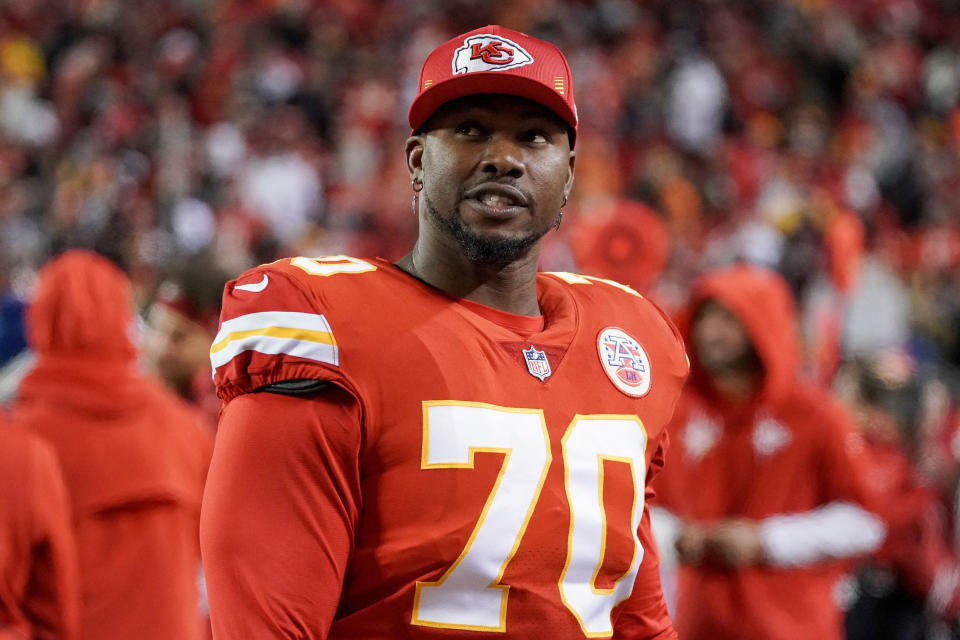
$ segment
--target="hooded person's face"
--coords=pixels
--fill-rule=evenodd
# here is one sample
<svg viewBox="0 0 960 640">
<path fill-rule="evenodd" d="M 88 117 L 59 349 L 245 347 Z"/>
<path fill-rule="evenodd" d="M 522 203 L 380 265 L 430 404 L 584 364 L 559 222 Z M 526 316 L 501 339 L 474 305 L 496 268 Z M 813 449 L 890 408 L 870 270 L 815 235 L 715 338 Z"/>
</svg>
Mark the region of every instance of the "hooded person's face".
<svg viewBox="0 0 960 640">
<path fill-rule="evenodd" d="M 761 365 L 754 347 L 744 326 L 733 313 L 716 301 L 707 300 L 697 311 L 691 327 L 692 345 L 695 359 L 701 368 L 708 374 L 714 377 L 735 372 L 755 371 Z"/>
</svg>

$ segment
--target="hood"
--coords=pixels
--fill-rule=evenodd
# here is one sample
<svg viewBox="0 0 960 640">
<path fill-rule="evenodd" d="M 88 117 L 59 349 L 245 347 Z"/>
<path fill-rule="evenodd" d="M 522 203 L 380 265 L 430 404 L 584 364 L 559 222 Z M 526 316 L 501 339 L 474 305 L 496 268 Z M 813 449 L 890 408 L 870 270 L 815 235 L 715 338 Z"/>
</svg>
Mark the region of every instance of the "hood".
<svg viewBox="0 0 960 640">
<path fill-rule="evenodd" d="M 796 383 L 801 361 L 801 348 L 793 297 L 785 280 L 776 272 L 753 265 L 739 264 L 732 267 L 707 273 L 692 284 L 690 304 L 681 321 L 681 330 L 687 343 L 691 345 L 690 325 L 696 311 L 706 300 L 714 300 L 732 312 L 744 326 L 765 369 L 764 381 L 760 394 L 765 401 L 775 401 L 789 391 Z M 702 388 L 708 386 L 705 376 L 696 361 L 696 354 L 691 353 L 691 383 Z"/>
<path fill-rule="evenodd" d="M 39 355 L 75 356 L 105 360 L 133 361 L 136 353 L 128 333 L 132 325 L 132 303 L 129 282 L 123 272 L 102 256 L 84 250 L 70 250 L 52 260 L 39 271 L 37 290 L 27 313 L 28 342 Z"/>
</svg>

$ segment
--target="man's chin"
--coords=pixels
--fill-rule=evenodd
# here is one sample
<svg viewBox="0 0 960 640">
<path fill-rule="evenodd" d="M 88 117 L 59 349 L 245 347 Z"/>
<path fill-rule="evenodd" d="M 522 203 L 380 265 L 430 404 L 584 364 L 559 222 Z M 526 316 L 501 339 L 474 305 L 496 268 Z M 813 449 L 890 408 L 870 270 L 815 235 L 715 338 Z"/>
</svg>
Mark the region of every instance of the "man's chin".
<svg viewBox="0 0 960 640">
<path fill-rule="evenodd" d="M 493 266 L 504 266 L 522 258 L 527 254 L 540 237 L 534 235 L 514 236 L 499 233 L 491 234 L 470 233 L 457 238 L 458 242 L 471 262 Z"/>
<path fill-rule="evenodd" d="M 469 261 L 478 264 L 496 267 L 503 267 L 526 256 L 531 249 L 545 234 L 547 230 L 542 231 L 534 230 L 513 231 L 504 229 L 478 229 L 467 224 L 459 211 L 449 216 L 441 216 L 428 201 L 428 211 L 439 227 L 452 237 L 461 248 Z"/>
</svg>

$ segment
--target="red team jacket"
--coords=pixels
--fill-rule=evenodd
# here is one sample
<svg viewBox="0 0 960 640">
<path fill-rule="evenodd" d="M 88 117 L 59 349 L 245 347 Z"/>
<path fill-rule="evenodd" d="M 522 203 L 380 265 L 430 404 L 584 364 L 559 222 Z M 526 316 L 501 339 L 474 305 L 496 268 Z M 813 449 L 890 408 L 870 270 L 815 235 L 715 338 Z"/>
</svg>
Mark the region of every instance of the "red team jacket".
<svg viewBox="0 0 960 640">
<path fill-rule="evenodd" d="M 678 334 L 657 307 L 619 284 L 567 274 L 539 274 L 536 284 L 544 322 L 453 299 L 380 259 L 366 261 L 342 257 L 284 260 L 254 269 L 227 285 L 220 331 L 211 351 L 216 383 L 225 404 L 205 497 L 201 534 L 216 639 L 263 638 L 447 639 L 461 637 L 582 639 L 586 637 L 675 638 L 663 601 L 645 501 L 650 480 L 662 465 L 668 423 L 688 367 Z M 254 391 L 263 386 L 291 379 L 329 380 L 329 388 L 307 400 Z"/>
<path fill-rule="evenodd" d="M 77 560 L 68 498 L 62 474 L 53 449 L 33 434 L 7 426 L 0 416 L 0 640 L 71 640 L 77 637 L 80 599 L 77 578 Z"/>
<path fill-rule="evenodd" d="M 157 382 L 138 373 L 135 348 L 127 336 L 133 316 L 126 277 L 106 259 L 86 252 L 70 251 L 55 259 L 40 271 L 37 292 L 27 316 L 30 343 L 38 355 L 36 365 L 22 381 L 10 415 L 14 424 L 41 436 L 55 448 L 68 489 L 78 552 L 81 592 L 79 640 L 201 640 L 204 636 L 204 622 L 198 611 L 199 509 L 212 440 L 197 413 Z"/>
<path fill-rule="evenodd" d="M 839 640 L 842 636 L 842 612 L 838 604 L 838 581 L 847 565 L 818 558 L 817 547 L 839 553 L 869 552 L 882 538 L 882 525 L 859 507 L 875 505 L 867 477 L 868 453 L 847 415 L 828 394 L 798 379 L 799 345 L 790 293 L 782 279 L 755 268 L 743 266 L 702 277 L 693 288 L 691 310 L 707 299 L 715 299 L 733 313 L 745 327 L 765 368 L 764 388 L 749 402 L 734 405 L 716 394 L 693 360 L 693 370 L 670 428 L 672 443 L 666 471 L 656 481 L 657 501 L 682 520 L 703 524 L 738 517 L 760 522 L 773 545 L 767 551 L 779 556 L 760 566 L 732 570 L 710 563 L 679 568 L 675 622 L 683 640 Z M 871 525 L 851 531 L 850 522 Z"/>
</svg>

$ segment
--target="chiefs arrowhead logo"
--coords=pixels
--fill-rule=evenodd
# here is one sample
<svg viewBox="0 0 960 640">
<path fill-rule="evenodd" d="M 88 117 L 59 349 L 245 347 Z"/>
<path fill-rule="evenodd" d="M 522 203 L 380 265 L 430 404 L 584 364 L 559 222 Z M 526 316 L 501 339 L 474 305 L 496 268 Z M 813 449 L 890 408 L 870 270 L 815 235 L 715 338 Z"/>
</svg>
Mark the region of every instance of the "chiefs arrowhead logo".
<svg viewBox="0 0 960 640">
<path fill-rule="evenodd" d="M 528 65 L 533 62 L 532 56 L 524 49 L 513 41 L 502 37 L 489 34 L 478 34 L 466 39 L 463 46 L 455 51 L 452 63 L 454 75 L 483 71 L 503 70 Z"/>
</svg>

